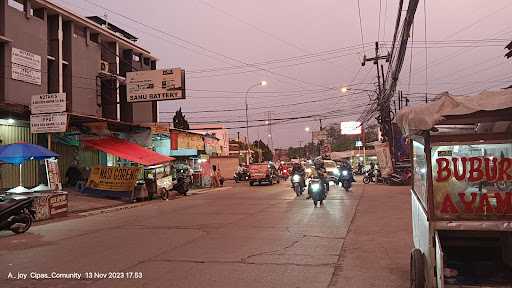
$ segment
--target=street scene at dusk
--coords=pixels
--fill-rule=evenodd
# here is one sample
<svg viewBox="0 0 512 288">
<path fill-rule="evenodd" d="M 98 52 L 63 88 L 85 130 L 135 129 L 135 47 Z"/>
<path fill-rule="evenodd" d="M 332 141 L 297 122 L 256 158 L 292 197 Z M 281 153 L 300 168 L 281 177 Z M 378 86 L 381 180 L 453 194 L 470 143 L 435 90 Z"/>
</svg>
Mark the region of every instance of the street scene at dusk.
<svg viewBox="0 0 512 288">
<path fill-rule="evenodd" d="M 276 1 L 192 0 L 186 1 L 0 0 L 0 287 L 24 288 L 29 287 L 309 287 L 512 288 L 512 25 L 509 20 L 512 4 L 509 0 L 360 0 Z"/>
</svg>

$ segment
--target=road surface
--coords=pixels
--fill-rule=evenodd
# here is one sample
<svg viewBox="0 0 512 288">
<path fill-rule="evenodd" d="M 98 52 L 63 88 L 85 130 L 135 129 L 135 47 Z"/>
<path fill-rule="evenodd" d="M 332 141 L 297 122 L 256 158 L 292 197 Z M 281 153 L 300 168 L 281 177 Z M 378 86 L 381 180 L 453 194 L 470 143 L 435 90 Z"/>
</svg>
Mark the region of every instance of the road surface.
<svg viewBox="0 0 512 288">
<path fill-rule="evenodd" d="M 172 201 L 158 201 L 136 208 L 35 226 L 24 235 L 11 235 L 7 231 L 0 234 L 0 287 L 326 287 L 340 285 L 339 276 L 343 274 L 340 255 L 365 185 L 356 186 L 350 194 L 332 186 L 324 207 L 314 208 L 311 200 L 296 199 L 287 182 L 271 186 L 250 186 L 246 183 L 237 184 L 227 183 L 231 188 L 187 197 Z M 35 277 L 68 277 L 68 279 L 32 279 Z M 26 280 L 15 280 L 27 276 Z"/>
</svg>

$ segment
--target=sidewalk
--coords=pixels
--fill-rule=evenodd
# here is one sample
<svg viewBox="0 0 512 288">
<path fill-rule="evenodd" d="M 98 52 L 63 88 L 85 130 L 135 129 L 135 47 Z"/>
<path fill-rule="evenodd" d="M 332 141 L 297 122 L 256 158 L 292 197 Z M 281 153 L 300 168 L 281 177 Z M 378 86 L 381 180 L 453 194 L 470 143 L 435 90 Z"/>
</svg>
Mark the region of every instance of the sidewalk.
<svg viewBox="0 0 512 288">
<path fill-rule="evenodd" d="M 115 207 L 129 205 L 133 205 L 134 203 L 116 199 L 112 199 L 99 197 L 80 193 L 76 190 L 70 189 L 65 189 L 66 192 L 68 192 L 68 213 L 78 213 L 95 210 L 112 208 Z M 231 187 L 218 187 L 216 188 L 207 188 L 191 189 L 188 193 L 189 196 L 203 194 L 212 191 L 216 191 L 225 190 Z M 139 204 L 145 203 L 149 203 L 152 201 L 159 201 L 157 200 L 153 200 L 149 201 L 137 202 Z M 184 197 L 182 196 L 177 196 L 177 199 Z"/>
<path fill-rule="evenodd" d="M 384 287 L 409 287 L 409 253 L 412 247 L 411 204 L 409 186 L 389 186 L 373 184 L 364 185 L 358 185 L 363 192 L 347 236 L 344 242 L 340 256 L 329 287 L 349 287 L 353 288 Z"/>
</svg>

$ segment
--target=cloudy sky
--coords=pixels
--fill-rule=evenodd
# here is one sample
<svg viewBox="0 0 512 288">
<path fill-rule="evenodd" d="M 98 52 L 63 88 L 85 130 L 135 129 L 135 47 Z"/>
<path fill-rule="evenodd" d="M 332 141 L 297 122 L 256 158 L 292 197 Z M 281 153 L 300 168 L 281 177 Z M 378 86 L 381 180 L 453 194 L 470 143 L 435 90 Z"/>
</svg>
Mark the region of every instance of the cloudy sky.
<svg viewBox="0 0 512 288">
<path fill-rule="evenodd" d="M 262 126 L 250 129 L 250 139 L 260 138 L 268 141 L 269 130 L 264 121 L 271 116 L 273 147 L 297 146 L 300 141 L 310 141 L 311 137 L 303 128 L 318 129 L 320 117 L 326 124 L 337 123 L 343 120 L 356 120 L 368 103 L 369 97 L 365 91 L 375 89 L 376 67 L 370 62 L 362 68 L 361 63 L 364 54 L 371 58 L 374 54 L 375 41 L 380 41 L 383 53 L 389 51 L 397 14 L 399 0 L 262 0 L 255 1 L 241 0 L 123 0 L 52 0 L 85 16 L 106 14 L 109 21 L 140 37 L 139 43 L 160 59 L 158 64 L 160 68 L 181 67 L 187 71 L 187 99 L 160 104 L 161 121 L 168 121 L 176 109 L 181 106 L 190 122 L 224 122 L 226 127 L 241 127 L 245 125 L 245 90 L 262 80 L 268 81 L 268 86 L 254 86 L 248 96 L 250 126 Z M 399 88 L 409 96 L 412 104 L 424 102 L 426 91 L 430 98 L 439 92 L 448 91 L 453 94 L 475 94 L 484 89 L 498 89 L 512 84 L 512 61 L 504 58 L 504 47 L 512 38 L 512 24 L 509 16 L 512 11 L 512 0 L 421 0 L 416 13 L 413 35 L 399 82 Z M 350 85 L 352 90 L 342 94 L 338 88 Z M 230 129 L 232 136 L 238 131 L 245 136 L 245 129 Z"/>
</svg>

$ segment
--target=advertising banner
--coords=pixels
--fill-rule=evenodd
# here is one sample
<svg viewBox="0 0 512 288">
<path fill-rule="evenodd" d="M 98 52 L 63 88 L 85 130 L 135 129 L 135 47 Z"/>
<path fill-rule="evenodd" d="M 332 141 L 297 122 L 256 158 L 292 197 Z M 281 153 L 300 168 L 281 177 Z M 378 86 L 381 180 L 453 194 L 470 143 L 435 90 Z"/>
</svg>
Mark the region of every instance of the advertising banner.
<svg viewBox="0 0 512 288">
<path fill-rule="evenodd" d="M 171 69 L 150 70 L 144 71 L 128 72 L 126 77 L 127 89 L 127 102 L 136 102 L 157 101 L 170 100 L 185 99 L 185 72 L 180 68 L 173 68 Z"/>
<path fill-rule="evenodd" d="M 327 132 L 326 130 L 322 130 L 320 131 L 312 131 L 312 137 L 313 141 L 326 141 L 328 137 L 327 136 Z"/>
<path fill-rule="evenodd" d="M 16 48 L 11 48 L 11 75 L 12 79 L 38 85 L 41 85 L 41 56 L 37 55 L 33 53 Z"/>
<path fill-rule="evenodd" d="M 393 165 L 389 147 L 389 143 L 380 143 L 374 145 L 377 158 L 379 166 L 379 168 L 383 176 L 388 176 L 393 173 Z"/>
<path fill-rule="evenodd" d="M 117 167 L 99 166 L 95 166 L 91 171 L 88 181 L 86 185 L 88 188 L 120 192 L 128 192 L 132 191 L 139 176 L 142 170 L 141 168 L 135 167 Z"/>
<path fill-rule="evenodd" d="M 66 194 L 56 194 L 58 195 L 53 195 L 49 197 L 48 202 L 49 200 L 49 211 L 50 217 L 62 215 L 67 213 L 68 209 L 68 195 Z"/>
<path fill-rule="evenodd" d="M 59 167 L 58 166 L 58 160 L 54 159 L 46 159 L 45 162 L 46 166 L 47 174 L 48 185 L 51 190 L 60 190 L 62 189 L 62 185 Z"/>
<path fill-rule="evenodd" d="M 66 112 L 66 93 L 52 93 L 50 94 L 34 95 L 32 96 L 30 109 L 32 114 L 50 113 L 59 112 Z"/>
<path fill-rule="evenodd" d="M 31 115 L 30 118 L 31 133 L 47 133 L 66 132 L 67 126 L 67 113 L 53 113 L 51 114 L 39 114 Z"/>
<path fill-rule="evenodd" d="M 431 151 L 432 163 L 432 174 L 435 215 L 439 218 L 449 220 L 455 219 L 468 220 L 481 220 L 486 219 L 495 220 L 507 218 L 512 219 L 512 144 L 484 144 L 441 146 L 433 146 Z"/>
</svg>

